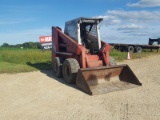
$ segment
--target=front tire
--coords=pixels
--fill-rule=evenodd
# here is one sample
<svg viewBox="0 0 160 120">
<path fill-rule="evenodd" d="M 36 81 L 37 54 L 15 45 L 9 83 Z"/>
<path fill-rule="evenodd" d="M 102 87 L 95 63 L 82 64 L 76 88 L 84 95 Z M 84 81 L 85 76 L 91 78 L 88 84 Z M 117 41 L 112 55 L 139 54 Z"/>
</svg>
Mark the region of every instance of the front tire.
<svg viewBox="0 0 160 120">
<path fill-rule="evenodd" d="M 73 58 L 69 58 L 65 60 L 63 64 L 63 70 L 62 68 L 63 77 L 66 82 L 70 84 L 73 83 L 75 83 L 78 70 L 80 68 L 79 64 L 77 60 Z"/>
</svg>

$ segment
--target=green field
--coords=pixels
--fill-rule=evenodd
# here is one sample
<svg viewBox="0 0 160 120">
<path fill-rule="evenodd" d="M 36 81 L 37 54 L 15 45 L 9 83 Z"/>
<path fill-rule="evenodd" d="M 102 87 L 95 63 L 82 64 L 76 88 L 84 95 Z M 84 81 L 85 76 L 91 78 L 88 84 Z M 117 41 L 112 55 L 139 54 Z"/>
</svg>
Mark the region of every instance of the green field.
<svg viewBox="0 0 160 120">
<path fill-rule="evenodd" d="M 0 73 L 10 73 L 25 72 L 39 70 L 45 70 L 50 69 L 52 68 L 51 63 L 51 51 L 44 51 L 37 49 L 27 49 L 9 48 L 0 48 Z"/>
<path fill-rule="evenodd" d="M 148 50 L 144 50 L 140 53 L 132 53 L 132 59 L 142 58 L 143 57 L 147 57 L 151 55 L 156 55 L 160 54 L 160 50 L 158 53 L 157 50 L 153 50 L 151 53 L 151 51 L 147 49 Z M 116 61 L 122 61 L 127 59 L 127 54 L 129 53 L 125 52 L 121 52 L 117 50 L 112 48 L 110 54 L 110 55 L 116 59 Z"/>
<path fill-rule="evenodd" d="M 30 49 L 6 48 L 0 48 L 0 73 L 11 73 L 26 72 L 38 70 L 47 70 L 52 69 L 51 60 L 51 51 L 49 50 L 44 51 L 37 49 Z M 109 54 L 117 60 L 115 61 L 121 61 L 127 59 L 127 52 L 120 52 L 114 49 L 111 49 L 111 54 Z M 150 52 L 146 51 L 148 52 L 137 53 L 133 53 L 132 56 L 133 59 L 144 57 L 146 57 L 150 55 L 153 55 L 160 54 L 160 52 L 157 53 L 156 51 Z"/>
</svg>

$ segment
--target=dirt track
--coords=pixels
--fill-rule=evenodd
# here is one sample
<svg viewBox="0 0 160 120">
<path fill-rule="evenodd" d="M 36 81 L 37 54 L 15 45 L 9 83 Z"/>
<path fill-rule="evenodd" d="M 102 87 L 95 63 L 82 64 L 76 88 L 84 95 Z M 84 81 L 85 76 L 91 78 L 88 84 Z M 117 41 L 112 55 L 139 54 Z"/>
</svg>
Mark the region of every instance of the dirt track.
<svg viewBox="0 0 160 120">
<path fill-rule="evenodd" d="M 127 60 L 123 62 L 128 64 L 142 83 L 144 85 L 141 87 L 122 91 L 118 91 L 106 94 L 91 96 L 84 93 L 77 89 L 76 85 L 69 86 L 61 79 L 53 79 L 52 71 L 43 71 L 26 73 L 10 74 L 0 74 L 0 120 L 160 120 L 160 55 L 146 58 L 133 60 Z"/>
</svg>

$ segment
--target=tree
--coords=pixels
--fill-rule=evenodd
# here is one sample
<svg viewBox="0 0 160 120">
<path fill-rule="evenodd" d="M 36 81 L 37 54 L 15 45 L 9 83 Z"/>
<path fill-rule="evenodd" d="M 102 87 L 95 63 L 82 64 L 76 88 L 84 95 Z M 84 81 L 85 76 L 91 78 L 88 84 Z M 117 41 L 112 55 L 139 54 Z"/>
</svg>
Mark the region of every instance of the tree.
<svg viewBox="0 0 160 120">
<path fill-rule="evenodd" d="M 7 43 L 2 43 L 4 44 L 0 46 L 2 47 L 7 47 L 11 46 Z"/>
<path fill-rule="evenodd" d="M 7 43 L 2 43 L 4 44 L 0 46 L 3 47 L 17 48 L 22 48 L 20 47 L 26 48 L 37 49 L 41 49 L 41 44 L 38 42 L 26 42 L 22 44 L 10 45 Z"/>
</svg>

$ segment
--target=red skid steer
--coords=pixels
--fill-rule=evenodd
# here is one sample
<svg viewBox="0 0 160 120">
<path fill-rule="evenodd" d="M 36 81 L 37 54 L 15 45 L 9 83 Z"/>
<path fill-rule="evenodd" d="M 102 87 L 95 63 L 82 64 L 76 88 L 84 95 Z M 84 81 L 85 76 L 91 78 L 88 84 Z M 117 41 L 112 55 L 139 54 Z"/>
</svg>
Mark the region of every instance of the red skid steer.
<svg viewBox="0 0 160 120">
<path fill-rule="evenodd" d="M 132 71 L 129 66 L 125 64 L 121 65 L 117 65 L 114 59 L 109 55 L 110 49 L 110 45 L 100 39 L 99 24 L 103 19 L 101 18 L 85 18 L 81 17 L 67 22 L 65 24 L 65 28 L 64 32 L 58 27 L 52 27 L 52 58 L 53 72 L 56 77 L 63 77 L 67 83 L 76 83 L 77 87 L 86 93 L 91 95 L 96 94 L 108 93 L 109 92 L 127 89 L 133 88 L 142 85 L 138 79 Z"/>
</svg>

